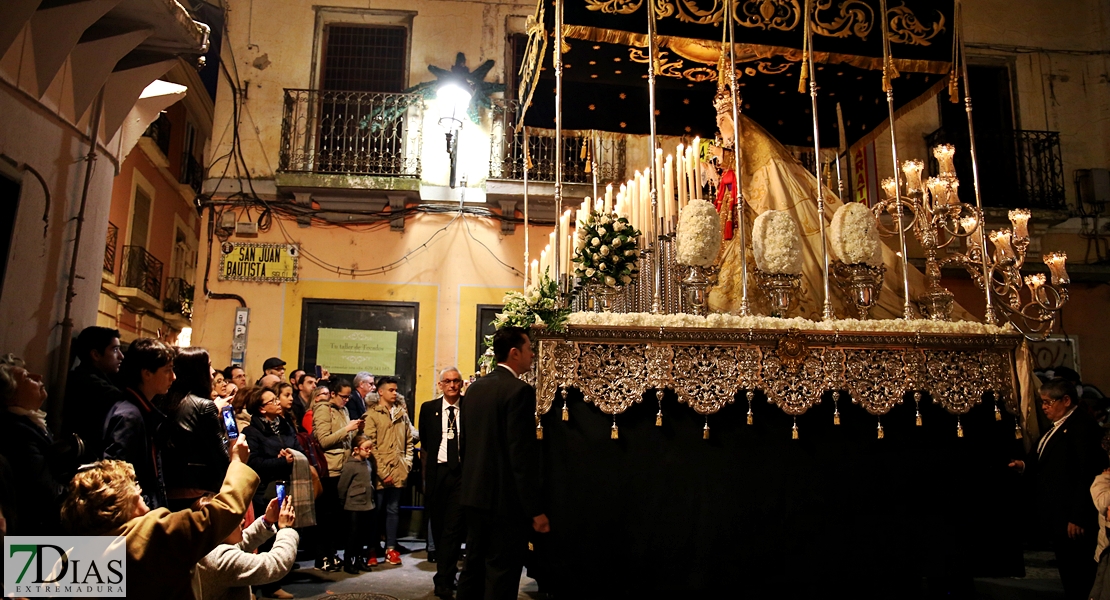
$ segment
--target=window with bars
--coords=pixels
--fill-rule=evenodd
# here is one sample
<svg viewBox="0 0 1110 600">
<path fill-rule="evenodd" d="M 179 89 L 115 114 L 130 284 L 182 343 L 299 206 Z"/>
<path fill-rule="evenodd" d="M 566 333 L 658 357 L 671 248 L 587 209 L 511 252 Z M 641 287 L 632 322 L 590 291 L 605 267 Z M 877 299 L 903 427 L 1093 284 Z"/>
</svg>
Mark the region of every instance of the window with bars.
<svg viewBox="0 0 1110 600">
<path fill-rule="evenodd" d="M 401 92 L 405 87 L 406 75 L 407 29 L 403 26 L 333 24 L 327 26 L 321 85 L 321 89 L 328 91 L 353 91 L 391 93 Z"/>
</svg>

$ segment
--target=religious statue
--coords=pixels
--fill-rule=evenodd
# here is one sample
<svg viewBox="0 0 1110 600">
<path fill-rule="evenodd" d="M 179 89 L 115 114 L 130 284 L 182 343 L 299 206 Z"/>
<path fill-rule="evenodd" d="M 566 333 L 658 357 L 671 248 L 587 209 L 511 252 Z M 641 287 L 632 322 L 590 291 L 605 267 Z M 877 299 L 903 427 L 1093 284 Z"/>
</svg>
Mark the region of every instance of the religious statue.
<svg viewBox="0 0 1110 600">
<path fill-rule="evenodd" d="M 732 240 L 736 219 L 737 197 L 737 179 L 735 169 L 734 132 L 732 115 L 733 103 L 730 89 L 727 84 L 720 83 L 713 101 L 716 112 L 716 122 L 719 130 L 715 140 L 710 146 L 709 164 L 704 167 L 707 173 L 707 180 L 715 191 L 715 205 L 721 217 L 723 240 Z M 723 83 L 723 77 L 719 77 L 718 81 Z"/>
</svg>

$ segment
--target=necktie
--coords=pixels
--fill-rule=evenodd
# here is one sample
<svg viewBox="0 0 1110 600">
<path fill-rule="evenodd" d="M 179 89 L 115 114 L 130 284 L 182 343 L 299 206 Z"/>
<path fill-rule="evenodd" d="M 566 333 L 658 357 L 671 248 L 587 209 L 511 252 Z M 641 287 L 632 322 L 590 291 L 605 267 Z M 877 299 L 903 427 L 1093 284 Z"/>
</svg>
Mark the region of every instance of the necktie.
<svg viewBox="0 0 1110 600">
<path fill-rule="evenodd" d="M 448 421 L 447 458 L 447 464 L 450 469 L 456 468 L 459 463 L 459 457 L 458 432 L 455 412 L 457 407 L 449 406 Z"/>
</svg>

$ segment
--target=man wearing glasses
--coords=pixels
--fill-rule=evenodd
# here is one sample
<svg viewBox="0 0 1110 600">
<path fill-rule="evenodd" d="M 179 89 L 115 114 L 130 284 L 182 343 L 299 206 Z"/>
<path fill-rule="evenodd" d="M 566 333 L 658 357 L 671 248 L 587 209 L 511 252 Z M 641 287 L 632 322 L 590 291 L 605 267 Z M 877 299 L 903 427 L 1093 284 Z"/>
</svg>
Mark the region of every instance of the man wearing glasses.
<svg viewBox="0 0 1110 600">
<path fill-rule="evenodd" d="M 1011 467 L 1034 476 L 1038 504 L 1043 523 L 1053 545 L 1066 598 L 1086 599 L 1093 584 L 1097 566 L 1094 558 L 1098 532 L 1098 515 L 1091 498 L 1090 487 L 1095 478 L 1107 467 L 1107 456 L 1100 444 L 1101 432 L 1096 422 L 1075 399 L 1075 386 L 1061 379 L 1054 379 L 1040 388 L 1039 394 L 1044 413 L 1053 424 L 1026 459 L 1011 461 Z"/>
<path fill-rule="evenodd" d="M 441 598 L 452 598 L 461 544 L 465 535 L 464 517 L 460 502 L 461 463 L 459 454 L 461 415 L 461 395 L 463 380 L 457 368 L 450 367 L 441 371 L 438 383 L 443 398 L 423 403 L 418 422 L 425 463 L 425 502 L 437 551 L 437 571 L 434 577 L 434 594 Z"/>
</svg>

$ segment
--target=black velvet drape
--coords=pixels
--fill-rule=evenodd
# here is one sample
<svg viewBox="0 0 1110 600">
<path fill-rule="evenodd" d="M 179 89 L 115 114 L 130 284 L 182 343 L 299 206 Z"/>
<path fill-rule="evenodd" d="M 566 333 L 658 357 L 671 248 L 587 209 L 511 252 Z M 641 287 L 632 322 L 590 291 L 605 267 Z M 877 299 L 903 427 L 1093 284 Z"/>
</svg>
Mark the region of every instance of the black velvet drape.
<svg viewBox="0 0 1110 600">
<path fill-rule="evenodd" d="M 545 478 L 552 532 L 536 543 L 542 586 L 570 597 L 683 597 L 715 593 L 744 598 L 915 598 L 926 586 L 939 593 L 967 590 L 972 576 L 1022 575 L 1019 477 L 1005 467 L 1022 450 L 1014 435 L 1014 417 L 1006 413 L 996 422 L 990 397 L 962 418 L 965 437 L 958 438 L 956 419 L 926 397 L 920 404 L 925 426 L 915 427 L 912 395 L 882 418 L 885 439 L 876 439 L 877 419 L 843 397 L 840 401 L 841 425 L 834 426 L 831 396 L 797 420 L 801 439 L 791 440 L 792 419 L 758 393 L 754 404 L 754 425 L 746 425 L 747 403 L 741 399 L 709 418 L 710 439 L 701 439 L 705 419 L 667 393 L 662 405 L 663 425 L 656 428 L 654 391 L 617 418 L 620 439 L 610 440 L 611 419 L 571 389 L 568 400 L 570 421 L 561 421 L 561 399 L 544 418 Z"/>
</svg>

